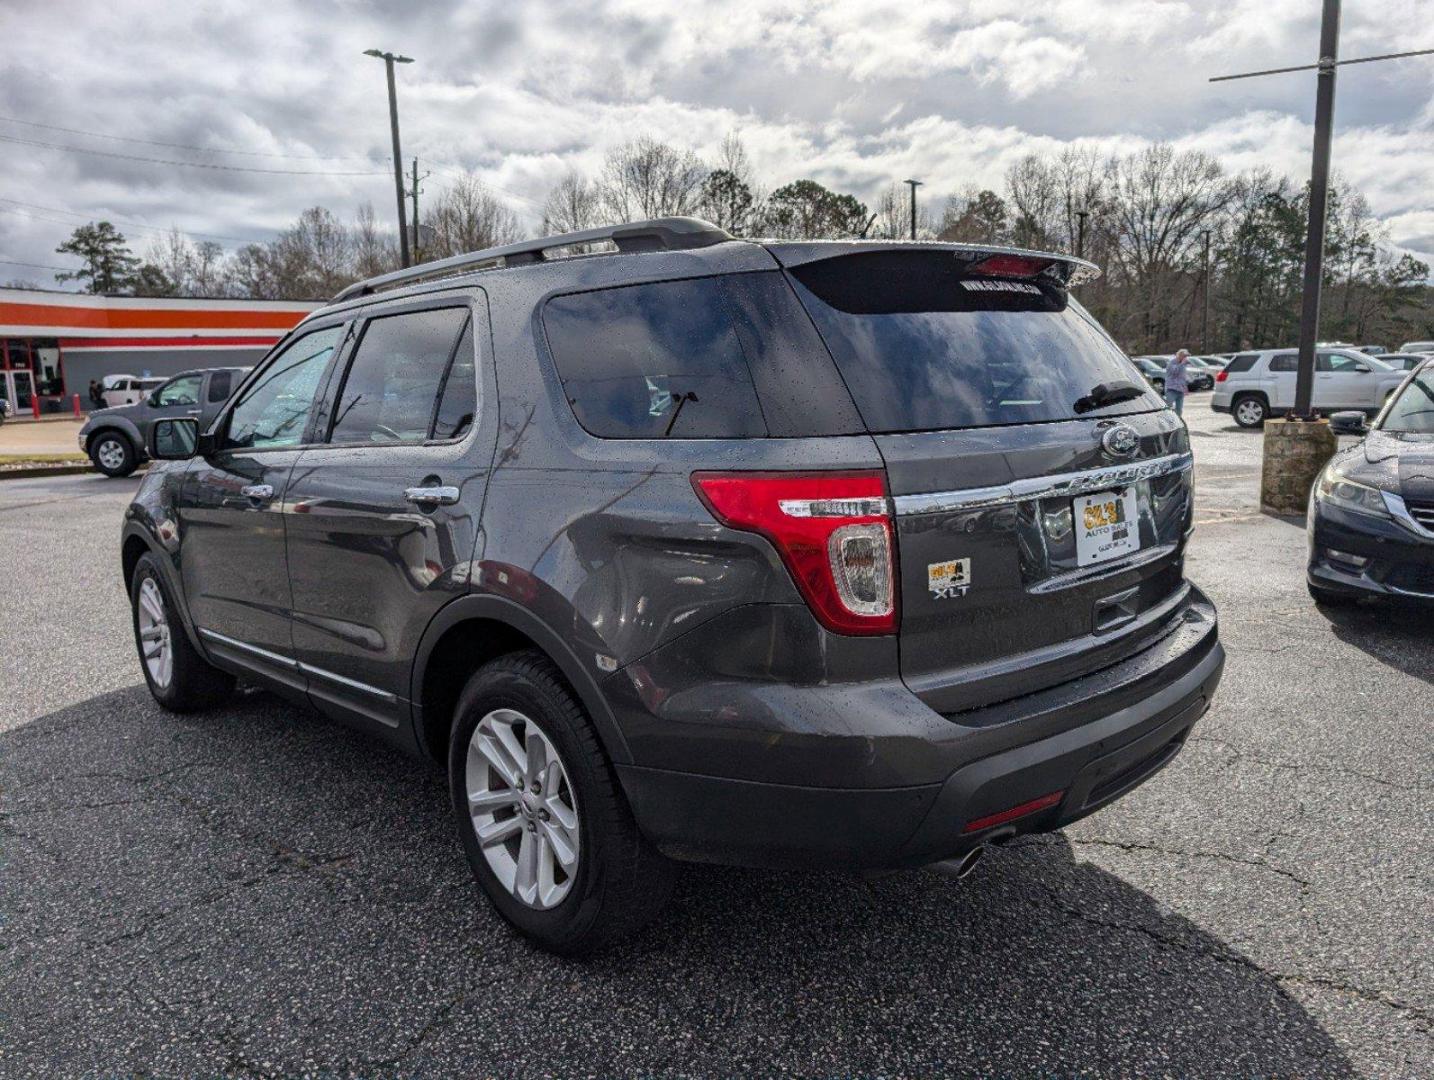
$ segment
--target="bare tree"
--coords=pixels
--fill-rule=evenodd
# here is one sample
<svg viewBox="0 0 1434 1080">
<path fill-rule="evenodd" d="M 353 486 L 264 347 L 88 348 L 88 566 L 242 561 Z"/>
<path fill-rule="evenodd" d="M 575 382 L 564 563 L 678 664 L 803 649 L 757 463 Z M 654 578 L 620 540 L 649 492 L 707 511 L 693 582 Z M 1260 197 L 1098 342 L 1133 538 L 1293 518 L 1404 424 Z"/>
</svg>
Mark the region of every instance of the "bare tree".
<svg viewBox="0 0 1434 1080">
<path fill-rule="evenodd" d="M 196 254 L 195 247 L 187 235 L 175 225 L 167 232 L 155 238 L 150 244 L 146 253 L 146 262 L 159 269 L 168 281 L 176 294 L 184 296 L 194 295 L 193 282 Z"/>
<path fill-rule="evenodd" d="M 353 244 L 354 272 L 359 279 L 376 276 L 398 268 L 399 260 L 395 236 L 380 227 L 372 202 L 365 202 L 358 207 L 353 232 Z"/>
<path fill-rule="evenodd" d="M 701 185 L 708 170 L 691 150 L 679 150 L 649 137 L 641 137 L 609 152 L 596 187 L 602 216 L 606 221 L 619 222 L 692 214 L 699 205 Z"/>
<path fill-rule="evenodd" d="M 516 214 L 493 194 L 476 174 L 468 171 L 439 192 L 424 216 L 424 222 L 433 232 L 432 238 L 425 246 L 426 255 L 438 259 L 514 242 L 522 238 L 523 230 Z"/>
<path fill-rule="evenodd" d="M 542 231 L 549 235 L 580 231 L 596 227 L 603 223 L 597 193 L 593 185 L 581 174 L 571 169 L 548 194 L 544 204 L 542 219 Z"/>
<path fill-rule="evenodd" d="M 962 195 L 950 197 L 944 212 L 938 238 L 944 241 L 991 245 L 1009 243 L 1009 213 L 1005 201 L 993 191 L 968 188 Z"/>
<path fill-rule="evenodd" d="M 734 235 L 747 235 L 756 228 L 763 216 L 765 192 L 759 183 L 744 144 L 735 132 L 731 132 L 724 139 L 712 170 L 701 183 L 698 211 L 703 217 Z"/>
</svg>

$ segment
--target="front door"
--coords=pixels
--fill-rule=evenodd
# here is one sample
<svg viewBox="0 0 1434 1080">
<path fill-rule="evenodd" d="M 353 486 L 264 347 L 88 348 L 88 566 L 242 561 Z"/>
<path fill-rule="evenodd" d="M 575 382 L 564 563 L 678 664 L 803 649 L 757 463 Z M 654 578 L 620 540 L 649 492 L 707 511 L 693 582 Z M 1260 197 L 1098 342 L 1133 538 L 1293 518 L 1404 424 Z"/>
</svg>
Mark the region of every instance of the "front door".
<svg viewBox="0 0 1434 1080">
<path fill-rule="evenodd" d="M 1369 409 L 1375 406 L 1378 383 L 1369 365 L 1361 360 L 1341 353 L 1319 352 L 1317 356 L 1313 401 L 1313 406 L 1326 411 L 1338 411 L 1342 409 Z"/>
<path fill-rule="evenodd" d="M 29 416 L 33 410 L 33 377 L 30 371 L 17 370 L 5 372 L 6 384 L 6 396 L 10 403 L 14 417 Z"/>
<path fill-rule="evenodd" d="M 488 354 L 487 316 L 481 293 L 470 292 L 418 307 L 411 304 L 381 309 L 358 327 L 346 370 L 334 370 L 324 408 L 333 414 L 323 444 L 303 452 L 288 483 L 288 545 L 295 654 L 308 678 L 310 699 L 326 714 L 392 729 L 408 716 L 411 667 L 423 631 L 443 604 L 466 591 L 496 432 L 496 408 L 478 405 L 496 400 Z"/>
<path fill-rule="evenodd" d="M 290 626 L 291 599 L 285 546 L 286 490 L 292 470 L 304 446 L 318 393 L 344 330 L 342 325 L 315 330 L 295 340 L 263 367 L 215 429 L 215 451 L 190 463 L 180 497 L 184 590 L 193 621 L 207 648 L 220 657 L 301 690 L 305 682 L 293 659 Z"/>
</svg>

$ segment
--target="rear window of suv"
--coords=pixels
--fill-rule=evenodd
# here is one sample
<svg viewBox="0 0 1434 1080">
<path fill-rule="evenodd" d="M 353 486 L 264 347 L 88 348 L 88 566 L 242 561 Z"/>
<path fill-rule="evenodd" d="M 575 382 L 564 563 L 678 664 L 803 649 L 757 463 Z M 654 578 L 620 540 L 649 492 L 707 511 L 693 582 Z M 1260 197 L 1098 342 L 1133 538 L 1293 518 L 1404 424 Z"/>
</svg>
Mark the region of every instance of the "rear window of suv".
<svg viewBox="0 0 1434 1080">
<path fill-rule="evenodd" d="M 870 432 L 896 432 L 1000 426 L 1149 411 L 1164 407 L 1131 362 L 1057 281 L 974 277 L 969 274 L 969 255 L 938 250 L 859 253 L 804 264 L 791 271 L 798 295 L 826 343 Z M 1135 397 L 1082 413 L 1075 405 L 1100 385 L 1127 384 L 1141 391 Z"/>
</svg>

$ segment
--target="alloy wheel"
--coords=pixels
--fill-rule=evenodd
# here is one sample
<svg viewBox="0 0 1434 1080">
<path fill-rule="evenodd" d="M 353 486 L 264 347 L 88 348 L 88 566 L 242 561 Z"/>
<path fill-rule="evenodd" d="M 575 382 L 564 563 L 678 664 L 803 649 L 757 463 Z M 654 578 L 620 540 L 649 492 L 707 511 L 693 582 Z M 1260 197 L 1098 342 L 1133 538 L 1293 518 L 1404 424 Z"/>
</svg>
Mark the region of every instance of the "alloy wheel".
<svg viewBox="0 0 1434 1080">
<path fill-rule="evenodd" d="M 123 447 L 117 439 L 110 438 L 101 442 L 96 451 L 96 456 L 100 464 L 106 469 L 117 470 L 123 466 L 125 459 L 125 452 Z"/>
<path fill-rule="evenodd" d="M 171 630 L 165 609 L 163 597 L 154 579 L 146 576 L 141 585 L 137 601 L 137 615 L 140 644 L 144 662 L 154 684 L 163 689 L 169 686 L 173 673 L 173 646 L 171 640 Z"/>
<path fill-rule="evenodd" d="M 575 796 L 564 764 L 553 742 L 532 719 L 515 710 L 502 707 L 485 714 L 470 738 L 465 769 L 465 785 L 471 822 L 485 860 L 503 887 L 522 903 L 539 911 L 557 906 L 568 895 L 576 878 L 580 853 L 579 816 Z"/>
</svg>

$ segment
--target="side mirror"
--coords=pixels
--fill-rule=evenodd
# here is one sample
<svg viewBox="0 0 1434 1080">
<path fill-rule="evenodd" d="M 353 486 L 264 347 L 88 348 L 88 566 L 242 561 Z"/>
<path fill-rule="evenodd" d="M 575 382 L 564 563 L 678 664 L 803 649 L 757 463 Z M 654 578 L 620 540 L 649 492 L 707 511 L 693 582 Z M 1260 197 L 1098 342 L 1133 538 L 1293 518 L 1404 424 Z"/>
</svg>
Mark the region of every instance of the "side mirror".
<svg viewBox="0 0 1434 1080">
<path fill-rule="evenodd" d="M 1337 435 L 1353 435 L 1358 436 L 1368 434 L 1366 415 L 1361 411 L 1342 411 L 1331 414 L 1330 421 L 1331 430 Z"/>
<path fill-rule="evenodd" d="M 1361 374 L 1365 374 L 1370 373 L 1371 369 L 1365 365 L 1361 364 L 1354 365 L 1354 372 Z"/>
<path fill-rule="evenodd" d="M 198 421 L 190 418 L 167 418 L 156 420 L 151 428 L 147 448 L 150 457 L 155 460 L 186 460 L 196 456 L 199 440 Z"/>
</svg>

